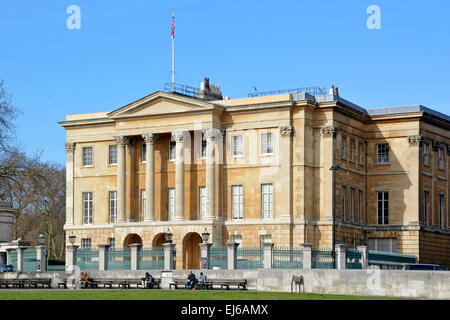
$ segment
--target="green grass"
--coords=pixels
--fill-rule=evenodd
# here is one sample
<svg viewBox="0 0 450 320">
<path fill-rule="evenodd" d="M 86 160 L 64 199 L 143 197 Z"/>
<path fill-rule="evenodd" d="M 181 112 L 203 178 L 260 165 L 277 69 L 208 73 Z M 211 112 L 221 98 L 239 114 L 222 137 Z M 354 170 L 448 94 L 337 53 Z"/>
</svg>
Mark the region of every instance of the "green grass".
<svg viewBox="0 0 450 320">
<path fill-rule="evenodd" d="M 0 300 L 378 300 L 393 299 L 395 298 L 340 295 L 301 293 L 269 292 L 215 291 L 157 290 L 137 290 L 133 289 L 125 290 L 110 290 L 106 289 L 94 290 L 89 289 L 85 290 L 37 290 L 29 289 L 31 290 L 17 291 L 10 290 L 0 291 Z"/>
</svg>

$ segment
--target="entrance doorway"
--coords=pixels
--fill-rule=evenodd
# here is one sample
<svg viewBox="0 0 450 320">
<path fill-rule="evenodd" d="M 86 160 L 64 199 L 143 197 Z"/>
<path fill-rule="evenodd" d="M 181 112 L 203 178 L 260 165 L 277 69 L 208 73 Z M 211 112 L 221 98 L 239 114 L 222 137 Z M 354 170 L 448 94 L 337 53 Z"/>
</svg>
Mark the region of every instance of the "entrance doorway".
<svg viewBox="0 0 450 320">
<path fill-rule="evenodd" d="M 201 237 L 198 233 L 192 232 L 194 233 L 189 233 L 184 237 L 183 244 L 184 250 L 183 269 L 200 269 L 200 247 L 199 245 L 202 241 Z"/>
</svg>

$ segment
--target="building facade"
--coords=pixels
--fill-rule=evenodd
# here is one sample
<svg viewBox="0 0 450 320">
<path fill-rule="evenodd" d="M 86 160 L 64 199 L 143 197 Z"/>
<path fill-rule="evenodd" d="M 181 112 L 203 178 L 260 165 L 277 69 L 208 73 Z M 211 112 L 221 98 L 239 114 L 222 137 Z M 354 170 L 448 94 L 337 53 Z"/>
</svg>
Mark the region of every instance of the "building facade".
<svg viewBox="0 0 450 320">
<path fill-rule="evenodd" d="M 161 246 L 165 241 L 165 232 L 170 228 L 176 248 L 177 268 L 198 268 L 200 260 L 201 233 L 207 230 L 214 245 L 235 241 L 246 247 L 259 247 L 262 241 L 271 240 L 276 246 L 299 247 L 301 243 L 310 243 L 317 248 L 332 248 L 333 203 L 335 207 L 335 243 L 345 243 L 349 248 L 367 244 L 371 250 L 388 251 L 417 255 L 420 262 L 435 263 L 450 267 L 450 229 L 448 184 L 450 167 L 450 117 L 422 106 L 366 110 L 342 98 L 333 90 L 328 94 L 289 93 L 236 99 L 222 98 L 216 87 L 212 94 L 208 82 L 193 96 L 172 92 L 159 91 L 111 112 L 70 115 L 61 124 L 66 130 L 67 172 L 66 235 L 76 235 L 76 243 L 82 247 L 94 247 L 105 244 L 124 248 L 133 243 L 141 243 L 144 247 Z M 334 172 L 330 168 L 337 164 L 340 168 Z"/>
</svg>

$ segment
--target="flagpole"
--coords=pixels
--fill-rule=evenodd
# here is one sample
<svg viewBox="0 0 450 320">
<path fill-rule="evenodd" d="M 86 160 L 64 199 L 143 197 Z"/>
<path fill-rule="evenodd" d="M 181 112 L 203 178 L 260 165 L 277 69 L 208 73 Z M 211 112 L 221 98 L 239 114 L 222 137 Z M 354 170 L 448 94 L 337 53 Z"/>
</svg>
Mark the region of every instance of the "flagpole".
<svg viewBox="0 0 450 320">
<path fill-rule="evenodd" d="M 172 92 L 174 92 L 174 70 L 175 72 L 174 65 L 174 31 L 172 31 Z M 174 24 L 174 9 L 172 9 L 172 15 L 173 19 L 172 24 Z M 171 27 L 174 28 L 174 26 Z"/>
</svg>

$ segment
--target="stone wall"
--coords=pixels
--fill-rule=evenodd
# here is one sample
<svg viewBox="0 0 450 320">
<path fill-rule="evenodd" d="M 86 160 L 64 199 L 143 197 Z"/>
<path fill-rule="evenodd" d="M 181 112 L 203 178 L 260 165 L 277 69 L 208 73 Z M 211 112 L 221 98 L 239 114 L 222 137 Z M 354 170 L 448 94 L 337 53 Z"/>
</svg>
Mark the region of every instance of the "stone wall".
<svg viewBox="0 0 450 320">
<path fill-rule="evenodd" d="M 403 297 L 433 299 L 450 299 L 450 272 L 442 271 L 411 271 L 371 269 L 363 270 L 295 269 L 285 269 L 269 270 L 260 269 L 256 270 L 202 270 L 209 279 L 247 279 L 249 291 L 266 291 L 291 292 L 291 282 L 293 275 L 304 275 L 304 291 L 308 293 L 339 294 L 347 295 Z M 138 271 L 94 271 L 88 272 L 93 279 L 101 277 L 108 278 L 129 278 L 138 279 L 144 275 L 145 270 Z M 47 272 L 45 273 L 8 273 L 0 274 L 0 278 L 13 278 L 17 277 L 26 278 L 40 277 L 45 278 L 54 278 L 52 285 L 56 288 L 58 279 L 67 276 L 65 272 Z M 173 270 L 171 278 L 162 278 L 162 288 L 167 289 L 172 278 L 183 278 L 187 277 L 187 270 Z M 149 270 L 151 274 L 156 277 L 161 276 L 161 270 Z M 199 275 L 200 270 L 193 270 L 194 274 Z"/>
</svg>

